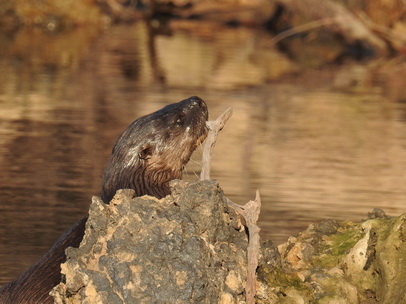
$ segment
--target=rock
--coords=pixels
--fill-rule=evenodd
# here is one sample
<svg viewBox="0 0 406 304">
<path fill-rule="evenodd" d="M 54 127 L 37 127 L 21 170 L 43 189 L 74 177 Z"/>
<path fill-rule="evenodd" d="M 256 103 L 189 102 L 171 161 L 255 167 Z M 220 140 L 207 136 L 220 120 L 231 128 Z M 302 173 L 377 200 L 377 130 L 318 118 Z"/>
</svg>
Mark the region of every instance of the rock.
<svg viewBox="0 0 406 304">
<path fill-rule="evenodd" d="M 247 234 L 239 216 L 234 210 L 226 205 L 224 194 L 215 181 L 194 182 L 190 183 L 175 180 L 172 184 L 172 194 L 161 200 L 147 196 L 135 198 L 132 190 L 119 190 L 109 205 L 102 203 L 99 198 L 93 198 L 84 238 L 79 248 L 68 248 L 66 261 L 62 266 L 63 281 L 51 292 L 56 304 L 93 303 L 245 303 L 244 293 L 247 270 Z M 276 249 L 271 241 L 262 242 L 257 271 L 256 303 L 341 303 L 345 304 L 406 303 L 406 214 L 396 217 L 389 217 L 381 210 L 375 209 L 366 221 L 360 222 L 325 220 L 318 225 L 312 224 L 304 231 Z"/>
<path fill-rule="evenodd" d="M 395 218 L 386 216 L 382 210 L 375 209 L 370 215 L 371 219 L 358 223 L 346 221 L 339 223 L 332 221 L 328 224 L 324 221 L 318 226 L 312 225 L 297 237 L 291 237 L 287 243 L 279 246 L 284 267 L 279 275 L 288 279 L 283 283 L 275 281 L 275 277 L 263 277 L 270 282 L 274 282 L 269 292 L 276 294 L 277 300 L 269 303 L 282 303 L 280 294 L 289 295 L 293 287 L 301 296 L 302 303 L 361 303 L 365 304 L 378 303 L 406 303 L 406 288 L 404 284 L 406 277 L 406 262 L 404 258 L 406 254 L 406 224 L 406 214 Z"/>
<path fill-rule="evenodd" d="M 80 247 L 67 249 L 67 261 L 61 266 L 65 280 L 51 291 L 56 303 L 200 303 L 217 303 L 218 299 L 223 303 L 234 303 L 243 301 L 244 283 L 246 279 L 246 258 L 247 236 L 243 229 L 234 229 L 238 216 L 225 205 L 221 191 L 217 183 L 212 181 L 195 183 L 177 181 L 172 184 L 172 195 L 160 200 L 148 196 L 133 198 L 133 190 L 119 190 L 109 205 L 104 204 L 99 198 L 94 197 L 90 210 L 84 238 Z"/>
</svg>

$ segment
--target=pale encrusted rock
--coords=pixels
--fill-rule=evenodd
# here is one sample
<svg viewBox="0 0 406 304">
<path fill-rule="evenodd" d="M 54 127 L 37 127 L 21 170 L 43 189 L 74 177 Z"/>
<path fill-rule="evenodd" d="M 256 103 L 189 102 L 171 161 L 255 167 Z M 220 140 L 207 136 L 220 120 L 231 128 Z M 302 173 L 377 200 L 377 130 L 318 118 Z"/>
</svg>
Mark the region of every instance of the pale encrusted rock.
<svg viewBox="0 0 406 304">
<path fill-rule="evenodd" d="M 192 183 L 178 181 L 172 184 L 172 195 L 160 200 L 146 196 L 134 199 L 132 190 L 119 190 L 108 206 L 95 196 L 91 205 L 84 238 L 79 249 L 69 248 L 66 263 L 62 264 L 62 272 L 66 279 L 52 291 L 56 303 L 101 303 L 216 303 L 220 300 L 224 303 L 237 303 L 243 301 L 243 293 L 246 276 L 246 254 L 247 240 L 246 233 L 233 228 L 238 216 L 224 204 L 222 192 L 217 183 L 212 181 Z"/>
<path fill-rule="evenodd" d="M 177 181 L 172 184 L 172 194 L 161 200 L 150 197 L 133 198 L 132 190 L 120 190 L 108 206 L 95 197 L 91 206 L 84 239 L 79 249 L 68 249 L 66 263 L 62 264 L 62 272 L 66 279 L 52 291 L 56 304 L 95 303 L 220 303 L 224 304 L 245 303 L 244 292 L 246 279 L 247 237 L 238 215 L 226 205 L 224 195 L 216 182 L 212 181 L 188 183 Z M 375 210 L 368 220 L 359 222 L 325 220 L 318 225 L 310 225 L 308 229 L 279 246 L 280 254 L 270 241 L 262 242 L 257 273 L 257 304 L 271 303 L 368 304 L 378 304 L 406 303 L 406 214 L 396 217 L 388 217 L 380 210 Z"/>
<path fill-rule="evenodd" d="M 308 229 L 297 236 L 289 238 L 288 242 L 279 246 L 282 259 L 283 268 L 280 272 L 263 273 L 263 278 L 268 284 L 269 301 L 263 301 L 259 303 L 279 303 L 368 304 L 376 304 L 406 303 L 406 239 L 406 214 L 396 217 L 388 217 L 380 210 L 374 210 L 370 219 L 360 223 L 356 223 L 348 221 L 338 222 L 331 221 L 327 222 L 323 221 L 320 225 L 310 225 Z"/>
</svg>

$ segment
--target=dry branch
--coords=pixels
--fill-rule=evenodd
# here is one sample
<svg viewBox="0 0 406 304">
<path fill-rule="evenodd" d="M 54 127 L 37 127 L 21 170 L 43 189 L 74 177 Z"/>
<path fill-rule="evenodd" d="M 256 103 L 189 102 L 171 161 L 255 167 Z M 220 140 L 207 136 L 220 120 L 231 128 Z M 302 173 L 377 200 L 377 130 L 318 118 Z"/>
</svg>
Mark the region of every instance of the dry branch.
<svg viewBox="0 0 406 304">
<path fill-rule="evenodd" d="M 324 18 L 301 25 L 293 27 L 292 29 L 286 30 L 273 37 L 270 41 L 274 44 L 276 44 L 282 40 L 291 36 L 317 28 L 334 24 L 336 22 L 336 18 Z"/>
<path fill-rule="evenodd" d="M 209 128 L 209 132 L 207 137 L 203 145 L 202 172 L 201 170 L 200 180 L 210 180 L 210 167 L 211 157 L 217 138 L 218 134 L 223 128 L 225 124 L 232 114 L 232 110 L 229 106 L 215 121 L 210 121 L 206 122 L 207 127 Z"/>
<path fill-rule="evenodd" d="M 244 217 L 249 234 L 249 240 L 247 252 L 248 252 L 248 269 L 246 287 L 246 304 L 255 304 L 256 284 L 256 270 L 258 266 L 259 251 L 260 239 L 259 235 L 260 229 L 257 225 L 258 220 L 261 206 L 261 198 L 257 189 L 255 201 L 250 201 L 243 206 L 234 203 L 227 198 L 227 202 L 229 206 L 233 207 L 236 211 Z"/>
<path fill-rule="evenodd" d="M 367 14 L 363 12 L 359 12 L 357 15 L 362 22 L 370 29 L 381 37 L 388 41 L 394 49 L 398 51 L 405 45 L 406 45 L 406 38 L 404 34 L 395 31 L 385 26 L 374 23 L 367 15 Z"/>
<path fill-rule="evenodd" d="M 277 0 L 292 13 L 301 15 L 311 20 L 316 20 L 315 23 L 317 26 L 317 22 L 322 23 L 329 19 L 335 21 L 328 24 L 323 24 L 333 32 L 339 33 L 347 42 L 352 43 L 358 41 L 364 41 L 379 54 L 383 55 L 387 53 L 387 46 L 384 40 L 375 34 L 340 3 L 334 1 L 328 0 L 321 1 L 317 0 L 302 0 L 298 1 L 294 0 Z"/>
<path fill-rule="evenodd" d="M 261 206 L 261 199 L 258 191 L 257 190 L 255 200 L 249 202 L 243 206 L 234 203 L 229 199 L 227 197 L 227 204 L 231 207 L 235 209 L 237 213 L 241 215 L 245 220 L 249 235 L 249 239 L 247 251 L 247 256 L 248 260 L 247 267 L 246 297 L 246 304 L 255 304 L 256 284 L 256 270 L 258 265 L 260 240 L 259 235 L 260 229 L 257 225 Z M 232 114 L 232 109 L 229 108 L 224 112 L 214 121 L 208 121 L 207 124 L 209 131 L 208 135 L 203 145 L 202 170 L 200 180 L 206 180 L 210 179 L 210 164 L 212 152 L 218 136 L 218 134 L 223 128 L 225 124 Z"/>
</svg>

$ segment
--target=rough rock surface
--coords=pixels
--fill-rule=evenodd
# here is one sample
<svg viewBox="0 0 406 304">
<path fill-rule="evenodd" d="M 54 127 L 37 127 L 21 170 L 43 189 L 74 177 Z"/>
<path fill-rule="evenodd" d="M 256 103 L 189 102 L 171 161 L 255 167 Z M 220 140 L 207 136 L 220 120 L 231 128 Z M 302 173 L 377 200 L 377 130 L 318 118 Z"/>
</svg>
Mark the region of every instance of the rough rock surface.
<svg viewBox="0 0 406 304">
<path fill-rule="evenodd" d="M 52 291 L 56 304 L 67 303 L 245 303 L 244 291 L 247 269 L 247 234 L 240 222 L 240 217 L 226 205 L 223 193 L 215 181 L 189 183 L 176 180 L 172 185 L 172 194 L 161 200 L 146 196 L 134 199 L 132 190 L 120 190 L 108 206 L 95 197 L 91 206 L 84 239 L 78 249 L 68 248 L 67 261 L 61 265 L 65 280 Z M 256 303 L 382 304 L 406 303 L 406 214 L 396 217 L 388 217 L 380 210 L 374 210 L 365 221 L 358 223 L 347 221 L 324 220 L 319 225 L 310 225 L 308 229 L 279 246 L 279 252 L 270 241 L 261 243 L 260 262 L 257 271 L 257 284 Z"/>
<path fill-rule="evenodd" d="M 94 197 L 90 210 L 84 238 L 79 249 L 69 248 L 67 252 L 67 260 L 62 266 L 62 272 L 66 279 L 52 291 L 56 303 L 234 303 L 243 301 L 243 295 L 246 270 L 246 257 L 247 237 L 234 211 L 227 208 L 223 200 L 223 195 L 217 183 L 212 181 L 193 183 L 177 181 L 172 184 L 172 195 L 160 200 L 148 196 L 133 198 L 133 190 L 119 190 L 109 205 L 104 204 L 99 198 Z"/>
<path fill-rule="evenodd" d="M 406 303 L 406 237 L 406 214 L 396 217 L 388 217 L 379 209 L 369 214 L 369 219 L 360 223 L 356 223 L 348 221 L 338 222 L 331 220 L 326 220 L 317 225 L 310 225 L 308 229 L 295 237 L 291 237 L 287 243 L 279 246 L 283 267 L 278 273 L 270 272 L 265 269 L 259 269 L 259 274 L 265 285 L 260 303 L 288 303 L 375 304 Z"/>
</svg>

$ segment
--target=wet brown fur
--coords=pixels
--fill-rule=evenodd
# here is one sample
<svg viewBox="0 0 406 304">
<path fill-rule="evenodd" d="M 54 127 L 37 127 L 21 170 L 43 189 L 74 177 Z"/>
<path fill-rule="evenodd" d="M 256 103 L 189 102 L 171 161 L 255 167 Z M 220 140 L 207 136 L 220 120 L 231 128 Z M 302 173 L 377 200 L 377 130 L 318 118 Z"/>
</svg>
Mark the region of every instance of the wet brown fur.
<svg viewBox="0 0 406 304">
<path fill-rule="evenodd" d="M 101 197 L 104 202 L 109 202 L 118 189 L 134 189 L 139 197 L 146 194 L 161 198 L 169 194 L 169 181 L 181 178 L 184 167 L 198 144 L 206 137 L 207 133 L 206 123 L 208 116 L 207 108 L 203 100 L 197 97 L 192 97 L 177 103 L 169 105 L 152 114 L 144 116 L 136 120 L 124 131 L 115 144 L 109 161 L 104 172 Z"/>
<path fill-rule="evenodd" d="M 198 144 L 203 141 L 207 134 L 206 122 L 208 118 L 208 112 L 204 101 L 197 97 L 191 97 L 185 100 L 167 106 L 158 111 L 135 120 L 123 133 L 116 142 L 103 176 L 102 191 L 102 198 L 105 203 L 109 202 L 118 189 L 130 188 L 135 190 L 137 196 L 148 194 L 160 198 L 169 194 L 169 181 L 181 178 L 184 167 Z M 53 303 L 53 299 L 49 294 L 52 288 L 61 282 L 60 264 L 66 260 L 65 251 L 66 247 L 78 247 L 83 237 L 87 218 L 83 218 L 69 229 L 39 261 L 15 280 L 3 286 L 0 290 L 0 304 Z"/>
</svg>

